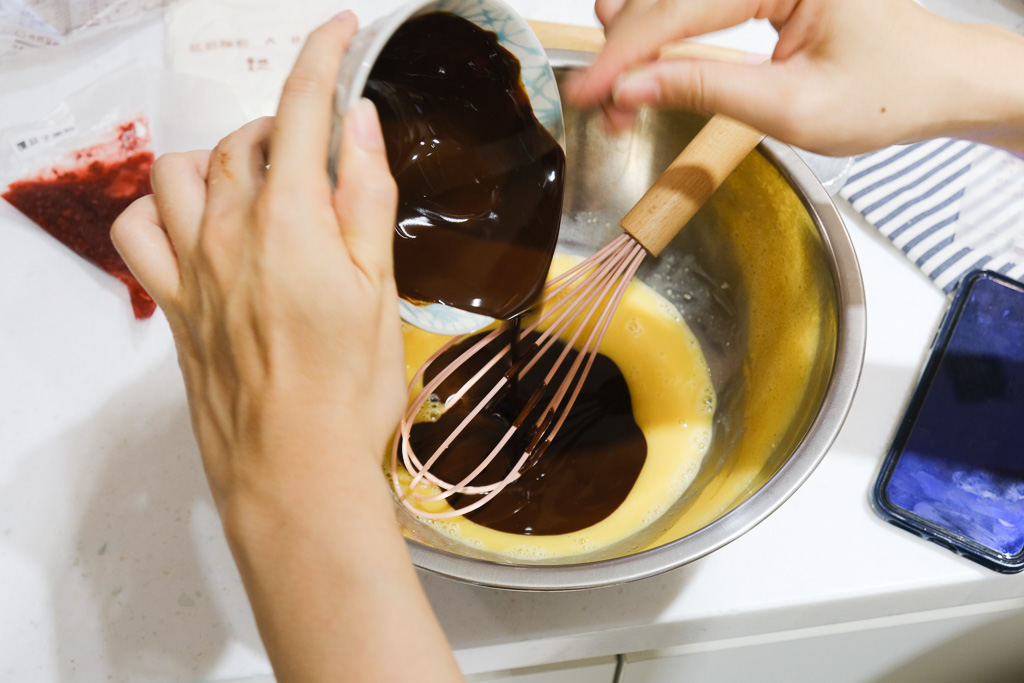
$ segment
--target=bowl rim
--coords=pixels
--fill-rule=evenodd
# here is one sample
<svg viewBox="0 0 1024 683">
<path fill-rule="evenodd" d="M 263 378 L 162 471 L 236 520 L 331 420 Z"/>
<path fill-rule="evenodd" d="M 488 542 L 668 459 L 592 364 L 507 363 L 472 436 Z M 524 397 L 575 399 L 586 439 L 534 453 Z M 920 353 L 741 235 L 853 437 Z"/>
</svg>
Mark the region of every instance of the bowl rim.
<svg viewBox="0 0 1024 683">
<path fill-rule="evenodd" d="M 811 475 L 835 441 L 851 407 L 863 366 L 866 343 L 866 301 L 859 262 L 846 225 L 827 191 L 800 156 L 790 146 L 766 137 L 757 149 L 787 179 L 816 224 L 832 269 L 833 284 L 837 295 L 837 337 L 833 370 L 818 412 L 792 456 L 754 495 L 715 521 L 683 538 L 628 556 L 570 565 L 512 565 L 457 555 L 407 539 L 407 545 L 414 564 L 421 569 L 461 582 L 501 589 L 532 591 L 563 591 L 607 587 L 655 576 L 697 560 L 737 539 L 775 512 Z M 547 50 L 553 68 L 585 66 L 593 61 L 594 53 L 568 50 Z M 756 499 L 762 507 L 751 515 L 751 501 Z"/>
<path fill-rule="evenodd" d="M 408 20 L 423 14 L 445 11 L 462 15 L 457 6 L 460 0 L 413 0 L 361 27 L 353 38 L 343 58 L 335 86 L 333 101 L 333 124 L 331 147 L 332 154 L 340 138 L 340 118 L 362 98 L 369 75 L 382 51 L 397 29 Z M 500 12 L 501 19 L 516 25 L 516 37 L 525 43 L 520 46 L 511 46 L 499 34 L 499 39 L 510 49 L 519 49 L 551 55 L 551 51 L 544 49 L 529 23 L 517 10 L 503 0 L 461 0 L 477 3 L 481 7 Z M 333 180 L 334 166 L 332 158 L 328 164 Z M 564 143 L 557 132 L 560 124 L 556 124 L 555 138 Z"/>
</svg>

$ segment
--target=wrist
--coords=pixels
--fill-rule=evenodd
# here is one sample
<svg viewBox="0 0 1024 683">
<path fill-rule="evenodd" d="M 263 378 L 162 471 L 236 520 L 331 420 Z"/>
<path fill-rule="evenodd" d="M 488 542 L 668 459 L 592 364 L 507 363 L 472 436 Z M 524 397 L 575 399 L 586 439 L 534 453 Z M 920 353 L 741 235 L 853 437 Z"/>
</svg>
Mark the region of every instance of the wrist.
<svg viewBox="0 0 1024 683">
<path fill-rule="evenodd" d="M 444 641 L 436 623 L 429 623 L 429 606 L 419 587 L 380 469 L 353 467 L 350 485 L 337 485 L 326 500 L 311 494 L 300 500 L 264 490 L 240 492 L 222 512 L 225 531 L 270 660 L 279 680 L 374 680 L 353 673 L 362 668 L 388 661 L 382 649 L 393 647 L 391 637 L 406 627 L 405 620 L 436 634 L 426 642 Z M 387 680 L 400 680 L 393 674 Z"/>
<path fill-rule="evenodd" d="M 936 17 L 933 53 L 944 55 L 941 60 L 936 59 L 930 66 L 937 81 L 934 85 L 938 111 L 932 113 L 932 122 L 924 137 L 957 137 L 1024 152 L 1024 38 L 1008 30 L 989 25 L 960 23 Z"/>
<path fill-rule="evenodd" d="M 283 545 L 291 542 L 326 546 L 360 539 L 347 527 L 351 519 L 369 519 L 381 530 L 390 531 L 396 527 L 391 496 L 382 469 L 382 453 L 366 453 L 365 447 L 342 438 L 293 439 L 291 444 L 270 438 L 257 450 L 233 454 L 238 466 L 233 474 L 231 487 L 218 502 L 225 533 L 233 549 L 245 554 L 274 556 Z"/>
</svg>

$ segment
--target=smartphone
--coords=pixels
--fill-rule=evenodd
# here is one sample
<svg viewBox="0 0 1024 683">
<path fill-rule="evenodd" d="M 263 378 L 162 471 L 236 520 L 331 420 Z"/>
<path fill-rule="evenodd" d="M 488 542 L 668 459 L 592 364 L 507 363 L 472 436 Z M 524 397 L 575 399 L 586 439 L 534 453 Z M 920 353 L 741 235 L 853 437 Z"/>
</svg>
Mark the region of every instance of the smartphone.
<svg viewBox="0 0 1024 683">
<path fill-rule="evenodd" d="M 975 271 L 963 281 L 938 330 L 922 372 L 872 491 L 872 503 L 877 513 L 887 521 L 996 571 L 1012 573 L 1024 570 L 1024 284 L 990 271 Z"/>
</svg>

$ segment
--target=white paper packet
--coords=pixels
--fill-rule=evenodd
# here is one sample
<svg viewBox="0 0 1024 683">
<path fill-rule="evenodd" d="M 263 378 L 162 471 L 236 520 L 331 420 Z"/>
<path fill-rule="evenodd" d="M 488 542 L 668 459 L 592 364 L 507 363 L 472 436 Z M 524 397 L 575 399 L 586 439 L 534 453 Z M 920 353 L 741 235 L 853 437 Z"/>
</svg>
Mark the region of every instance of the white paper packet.
<svg viewBox="0 0 1024 683">
<path fill-rule="evenodd" d="M 305 0 L 300 3 L 284 3 L 277 0 L 179 0 L 168 7 L 165 14 L 167 63 L 170 69 L 178 73 L 195 75 L 218 80 L 229 86 L 249 118 L 275 114 L 282 86 L 309 32 L 343 10 L 353 10 L 363 26 L 400 6 L 404 0 Z"/>
<path fill-rule="evenodd" d="M 0 0 L 0 62 L 42 48 L 61 46 L 110 30 L 125 30 L 141 19 L 161 10 L 171 0 Z"/>
</svg>

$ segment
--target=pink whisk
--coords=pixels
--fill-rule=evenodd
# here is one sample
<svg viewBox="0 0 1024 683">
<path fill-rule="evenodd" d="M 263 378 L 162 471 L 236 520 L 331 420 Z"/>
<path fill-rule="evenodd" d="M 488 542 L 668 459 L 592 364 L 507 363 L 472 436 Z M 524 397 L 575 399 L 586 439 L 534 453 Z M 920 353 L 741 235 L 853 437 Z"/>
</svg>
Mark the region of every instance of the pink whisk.
<svg viewBox="0 0 1024 683">
<path fill-rule="evenodd" d="M 725 116 L 715 115 L 620 222 L 625 232 L 592 256 L 547 282 L 539 302 L 540 315 L 520 333 L 523 338 L 537 330 L 540 334 L 524 349 L 512 370 L 502 375 L 434 452 L 423 460 L 414 451 L 409 440 L 414 420 L 443 381 L 502 334 L 501 326 L 484 335 L 422 387 L 410 402 L 392 442 L 391 481 L 401 503 L 418 516 L 429 519 L 442 519 L 466 514 L 486 504 L 523 473 L 555 438 L 579 393 L 601 345 L 611 319 L 630 282 L 647 253 L 657 256 L 764 136 L 760 132 Z M 525 375 L 555 344 L 560 337 L 566 343 L 538 390 L 534 392 L 499 442 L 480 460 L 479 465 L 459 481 L 450 483 L 431 473 L 431 468 L 473 419 L 516 376 Z M 510 471 L 500 480 L 484 485 L 471 484 L 518 431 L 525 428 L 534 435 Z M 445 411 L 459 401 L 512 349 L 511 342 L 492 356 L 457 391 L 444 399 Z M 572 349 L 579 349 L 564 378 L 536 421 L 525 424 Z M 430 513 L 417 505 L 446 500 L 457 493 L 479 496 L 474 502 L 459 508 Z M 463 335 L 450 340 L 421 366 L 409 385 L 410 397 L 428 365 L 469 335 Z M 417 495 L 415 490 L 424 481 L 440 490 L 435 495 Z M 412 478 L 404 491 L 399 477 L 399 459 Z"/>
</svg>

